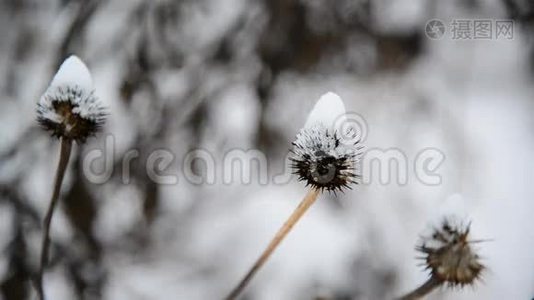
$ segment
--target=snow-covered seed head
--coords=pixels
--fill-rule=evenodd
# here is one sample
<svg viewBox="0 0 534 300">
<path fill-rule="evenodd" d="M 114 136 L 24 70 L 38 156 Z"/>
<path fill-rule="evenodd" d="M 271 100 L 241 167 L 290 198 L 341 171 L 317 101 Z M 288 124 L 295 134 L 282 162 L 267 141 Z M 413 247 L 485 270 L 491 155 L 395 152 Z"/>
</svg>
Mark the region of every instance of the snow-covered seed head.
<svg viewBox="0 0 534 300">
<path fill-rule="evenodd" d="M 88 137 L 93 135 L 101 128 L 105 121 L 106 112 L 100 101 L 95 97 L 93 87 L 92 79 L 89 71 L 85 64 L 76 56 L 71 56 L 63 62 L 48 88 L 38 102 L 37 113 L 37 121 L 44 129 L 51 132 L 53 136 L 74 140 L 82 144 Z"/>
<path fill-rule="evenodd" d="M 298 175 L 300 181 L 304 181 L 306 185 L 320 190 L 337 191 L 343 191 L 344 188 L 350 188 L 351 183 L 356 183 L 357 176 L 355 170 L 355 166 L 359 148 L 354 145 L 346 145 L 343 141 L 340 134 L 334 127 L 336 120 L 345 115 L 345 109 L 342 101 L 340 97 L 333 93 L 327 93 L 321 97 L 310 114 L 305 126 L 297 135 L 296 139 L 293 143 L 292 157 L 291 157 L 294 174 Z"/>
<path fill-rule="evenodd" d="M 473 284 L 479 279 L 484 268 L 477 253 L 474 251 L 472 243 L 469 239 L 469 225 L 465 226 L 461 224 L 452 224 L 449 220 L 444 220 L 439 228 L 435 228 L 428 236 L 422 238 L 421 245 L 417 247 L 417 250 L 424 254 L 426 268 L 430 270 L 432 276 L 452 286 L 461 286 Z"/>
</svg>

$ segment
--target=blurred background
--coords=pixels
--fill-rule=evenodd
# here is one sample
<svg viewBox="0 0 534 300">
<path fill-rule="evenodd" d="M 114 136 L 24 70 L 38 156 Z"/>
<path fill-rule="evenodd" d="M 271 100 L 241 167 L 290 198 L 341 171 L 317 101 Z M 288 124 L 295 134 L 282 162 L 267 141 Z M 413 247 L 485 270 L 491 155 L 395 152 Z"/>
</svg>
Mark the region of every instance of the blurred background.
<svg viewBox="0 0 534 300">
<path fill-rule="evenodd" d="M 250 285 L 242 299 L 392 299 L 418 286 L 428 278 L 414 250 L 421 231 L 445 209 L 461 209 L 472 222 L 472 237 L 492 240 L 476 245 L 488 270 L 474 288 L 435 291 L 429 299 L 530 299 L 534 297 L 533 166 L 534 3 L 528 0 L 343 0 L 331 1 L 309 0 L 156 0 L 1 0 L 0 5 L 0 299 L 10 300 L 35 298 L 30 279 L 36 271 L 43 218 L 50 196 L 60 143 L 36 126 L 35 106 L 61 62 L 71 53 L 80 56 L 92 71 L 97 96 L 109 109 L 110 115 L 103 132 L 74 151 L 52 227 L 51 263 L 44 281 L 49 299 L 222 299 L 240 279 L 307 191 L 295 178 L 284 184 L 251 182 L 195 184 L 183 179 L 182 158 L 193 149 L 203 149 L 219 160 L 231 149 L 257 149 L 266 155 L 270 174 L 281 173 L 292 141 L 319 95 L 331 90 L 342 96 L 348 109 L 363 116 L 368 126 L 366 149 L 400 149 L 409 163 L 406 184 L 370 182 L 338 196 L 324 193 Z M 84 155 L 92 149 L 103 149 L 108 135 L 113 136 L 115 172 L 106 183 L 89 183 L 82 169 Z M 177 156 L 166 173 L 178 175 L 178 184 L 160 185 L 149 179 L 144 167 L 150 151 L 163 148 Z M 438 148 L 446 158 L 437 170 L 442 184 L 429 186 L 418 180 L 412 167 L 418 154 L 426 148 Z M 491 20 L 491 38 L 460 35 L 454 21 Z M 140 157 L 132 161 L 131 183 L 124 184 L 121 169 L 125 152 L 138 149 Z M 512 35 L 498 34 L 497 20 L 513 21 Z M 444 32 L 426 25 L 432 19 L 442 20 Z M 200 163 L 193 170 L 202 176 L 206 171 Z"/>
</svg>

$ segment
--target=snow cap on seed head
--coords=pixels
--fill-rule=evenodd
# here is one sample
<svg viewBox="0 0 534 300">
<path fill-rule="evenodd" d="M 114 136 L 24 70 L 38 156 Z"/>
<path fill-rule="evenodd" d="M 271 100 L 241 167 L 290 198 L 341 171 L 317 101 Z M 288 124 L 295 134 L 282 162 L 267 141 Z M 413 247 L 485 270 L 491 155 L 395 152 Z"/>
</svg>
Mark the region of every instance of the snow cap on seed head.
<svg viewBox="0 0 534 300">
<path fill-rule="evenodd" d="M 336 123 L 338 123 L 340 119 L 345 118 L 346 110 L 343 101 L 340 96 L 332 92 L 327 92 L 326 94 L 322 95 L 315 105 L 310 113 L 304 126 L 304 128 L 311 128 L 319 124 L 323 124 L 327 129 L 333 132 L 335 129 Z"/>
<path fill-rule="evenodd" d="M 358 176 L 355 172 L 355 164 L 358 153 L 354 152 L 354 145 L 346 146 L 342 139 L 346 133 L 339 132 L 337 127 L 345 116 L 346 112 L 342 99 L 336 93 L 328 92 L 319 99 L 310 113 L 305 125 L 297 135 L 296 139 L 293 143 L 294 147 L 292 151 L 294 155 L 291 159 L 293 163 L 294 174 L 299 175 L 299 180 L 304 181 L 307 185 L 320 190 L 327 190 L 332 192 L 341 191 L 345 188 L 350 188 L 351 183 L 355 183 Z"/>
<path fill-rule="evenodd" d="M 50 84 L 49 88 L 53 89 L 58 88 L 64 88 L 78 86 L 82 90 L 91 93 L 94 89 L 92 77 L 89 70 L 85 64 L 81 61 L 82 60 L 73 54 L 62 63 L 57 72 L 54 76 Z"/>
<path fill-rule="evenodd" d="M 92 79 L 91 75 L 86 65 L 76 56 L 72 55 L 63 62 L 49 86 L 38 102 L 37 113 L 37 121 L 44 129 L 50 131 L 53 136 L 84 142 L 86 138 L 95 134 L 101 127 L 105 121 L 106 112 L 100 101 L 95 97 Z"/>
</svg>

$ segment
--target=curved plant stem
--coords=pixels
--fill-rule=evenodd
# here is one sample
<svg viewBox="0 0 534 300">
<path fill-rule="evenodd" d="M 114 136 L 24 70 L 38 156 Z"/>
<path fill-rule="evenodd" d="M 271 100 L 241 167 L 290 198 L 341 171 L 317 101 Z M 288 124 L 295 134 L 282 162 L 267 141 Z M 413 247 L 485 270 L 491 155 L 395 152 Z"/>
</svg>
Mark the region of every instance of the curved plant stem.
<svg viewBox="0 0 534 300">
<path fill-rule="evenodd" d="M 38 295 L 40 300 L 45 300 L 43 284 L 43 276 L 48 260 L 48 256 L 50 240 L 49 232 L 53 215 L 59 196 L 61 186 L 71 153 L 72 141 L 61 137 L 61 144 L 58 168 L 57 168 L 53 191 L 49 206 L 43 224 L 43 233 L 41 249 L 40 266 L 38 271 L 36 283 Z"/>
<path fill-rule="evenodd" d="M 425 283 L 413 291 L 402 297 L 397 300 L 414 300 L 423 298 L 425 296 L 431 292 L 436 288 L 440 286 L 443 282 L 433 276 L 431 276 Z"/>
<path fill-rule="evenodd" d="M 319 191 L 316 189 L 311 189 L 279 230 L 275 236 L 261 255 L 254 264 L 246 275 L 225 299 L 230 300 L 236 299 L 248 284 L 253 277 L 263 265 L 285 237 L 289 233 L 292 228 L 315 201 L 319 195 Z"/>
</svg>

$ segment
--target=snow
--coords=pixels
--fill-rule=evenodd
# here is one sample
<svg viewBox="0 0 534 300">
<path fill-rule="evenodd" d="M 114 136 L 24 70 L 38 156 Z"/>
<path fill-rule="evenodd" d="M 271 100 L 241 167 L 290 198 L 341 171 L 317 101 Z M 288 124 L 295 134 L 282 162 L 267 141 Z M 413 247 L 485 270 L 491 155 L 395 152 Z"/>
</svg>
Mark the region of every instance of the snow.
<svg viewBox="0 0 534 300">
<path fill-rule="evenodd" d="M 63 120 L 64 119 L 53 110 L 51 109 L 43 109 L 42 112 L 41 116 L 45 119 L 47 119 L 53 122 L 57 123 L 61 123 Z M 51 104 L 46 106 L 47 108 L 52 106 L 51 105 Z"/>
<path fill-rule="evenodd" d="M 159 213 L 148 233 L 146 248 L 130 247 L 144 228 L 141 210 L 144 182 L 142 178 L 120 189 L 116 181 L 86 187 L 95 197 L 97 215 L 92 226 L 96 241 L 102 250 L 102 266 L 109 272 L 100 291 L 104 298 L 119 299 L 209 299 L 224 295 L 243 274 L 305 193 L 304 188 L 296 179 L 260 186 L 188 185 L 179 170 L 183 155 L 192 148 L 207 148 L 217 158 L 233 147 L 264 145 L 272 173 L 277 174 L 297 129 L 317 123 L 330 123 L 346 111 L 358 111 L 368 123 L 367 149 L 399 149 L 407 157 L 407 185 L 372 183 L 359 185 L 335 199 L 326 194 L 312 207 L 250 285 L 248 292 L 261 300 L 276 293 L 276 299 L 310 299 L 314 284 L 336 292 L 344 292 L 335 286 L 349 280 L 348 295 L 364 299 L 392 299 L 424 282 L 428 275 L 418 264 L 414 247 L 428 222 L 441 222 L 444 215 L 458 215 L 466 206 L 473 238 L 493 241 L 475 244 L 489 269 L 482 283 L 462 291 L 444 289 L 428 299 L 531 299 L 534 294 L 534 235 L 528 227 L 534 205 L 532 201 L 534 162 L 530 158 L 534 149 L 532 107 L 534 91 L 528 69 L 530 48 L 522 35 L 528 30 L 515 25 L 514 40 L 426 40 L 422 27 L 430 17 L 449 22 L 456 17 L 497 19 L 504 16 L 505 9 L 488 10 L 490 0 L 468 10 L 451 1 L 436 2 L 434 10 L 421 9 L 419 0 L 406 7 L 407 1 L 380 1 L 372 16 L 382 34 L 409 33 L 415 27 L 423 34 L 421 50 L 406 68 L 361 76 L 338 66 L 363 61 L 367 71 L 380 59 L 375 41 L 350 36 L 351 59 L 336 54 L 334 68 L 327 58 L 311 72 L 282 69 L 273 81 L 267 102 L 255 95 L 264 61 L 257 45 L 269 16 L 262 5 L 236 0 L 230 6 L 217 1 L 201 1 L 207 10 L 197 9 L 195 2 L 188 2 L 194 11 L 160 29 L 175 47 L 168 48 L 180 57 L 178 67 L 168 61 L 164 47 L 155 41 L 156 23 L 150 20 L 140 29 L 128 17 L 140 1 L 116 1 L 99 7 L 87 28 L 80 57 L 88 59 L 100 100 L 112 111 L 105 130 L 113 134 L 114 164 L 120 167 L 125 153 L 133 148 L 148 154 L 151 147 L 163 147 L 177 155 L 169 174 L 179 174 L 181 183 L 159 190 Z M 57 56 L 57 46 L 74 9 L 66 9 L 65 18 L 57 22 L 57 10 L 44 2 L 38 18 L 27 23 L 23 13 L 20 18 L 0 18 L 7 42 L 1 44 L 0 69 L 4 75 L 2 87 L 13 91 L 2 93 L 2 152 L 15 152 L 1 163 L 2 185 L 17 187 L 32 207 L 42 215 L 46 209 L 45 199 L 51 192 L 51 175 L 57 162 L 57 149 L 44 132 L 30 132 L 27 139 L 18 139 L 34 125 L 35 102 L 50 82 L 51 60 Z M 154 83 L 162 102 L 152 101 L 144 89 L 127 102 L 121 93 L 121 85 L 130 74 L 138 38 L 144 31 L 149 38 L 147 58 L 160 66 L 147 75 Z M 447 157 L 438 170 L 444 181 L 438 187 L 419 183 L 411 167 L 420 150 L 428 147 L 440 149 Z M 75 85 L 92 92 L 93 83 L 85 65 L 75 55 L 64 62 L 50 86 Z M 63 280 L 69 278 L 62 259 L 47 277 L 53 298 L 69 298 L 70 288 Z M 238 36 L 224 41 L 241 52 L 224 63 L 213 60 L 215 44 L 237 23 Z M 71 231 L 61 234 L 62 225 L 69 226 L 66 212 L 55 215 L 53 239 L 62 245 L 84 245 L 75 239 L 69 244 Z M 15 38 L 21 35 L 20 28 L 37 37 L 18 62 Z M 36 258 L 40 241 L 38 229 L 27 229 L 36 240 L 28 245 L 28 256 Z M 145 128 L 157 124 L 168 121 L 162 135 L 153 140 Z M 103 135 L 84 146 L 84 151 L 107 148 Z M 374 270 L 389 272 L 395 283 L 383 287 Z M 170 114 L 137 114 L 143 108 L 169 109 Z M 378 297 L 369 283 L 376 282 L 391 297 Z M 17 216 L 2 207 L 1 225 Z M 369 262 L 371 270 L 358 267 L 344 276 L 355 262 Z M 14 231 L 4 228 L 0 233 L 2 242 L 10 240 Z M 75 181 L 70 168 L 64 186 L 66 192 Z M 84 259 L 82 254 L 65 247 L 66 254 Z M 47 28 L 54 23 L 52 30 L 31 31 L 35 28 Z M 5 280 L 4 267 L 0 261 L 0 276 Z M 199 122 L 191 113 L 198 109 Z M 55 114 L 47 112 L 44 117 L 55 118 Z M 235 22 L 242 15 L 243 23 Z"/>
<path fill-rule="evenodd" d="M 104 108 L 101 104 L 99 100 L 91 93 L 89 96 L 82 99 L 78 106 L 72 109 L 73 113 L 79 114 L 82 117 L 94 121 L 99 122 L 104 116 Z"/>
<path fill-rule="evenodd" d="M 59 88 L 73 87 L 77 87 L 81 89 L 84 93 L 91 93 L 94 89 L 93 85 L 93 81 L 90 73 L 87 67 L 83 61 L 75 55 L 70 55 L 61 65 L 59 69 L 55 75 L 49 87 L 51 90 Z"/>
<path fill-rule="evenodd" d="M 53 107 L 52 101 L 69 101 L 75 106 L 72 110 L 72 112 L 84 118 L 98 123 L 102 123 L 106 114 L 106 110 L 94 94 L 93 81 L 90 72 L 85 64 L 77 57 L 77 56 L 72 55 L 63 62 L 43 96 L 40 98 L 38 112 L 40 118 L 47 119 L 58 124 L 63 121 L 63 117 L 57 114 Z"/>
<path fill-rule="evenodd" d="M 318 124 L 322 124 L 330 130 L 334 131 L 337 122 L 343 118 L 344 118 L 346 112 L 345 107 L 342 100 L 340 96 L 332 92 L 328 92 L 323 95 L 319 99 L 310 113 L 306 122 L 304 128 L 312 128 Z"/>
</svg>

